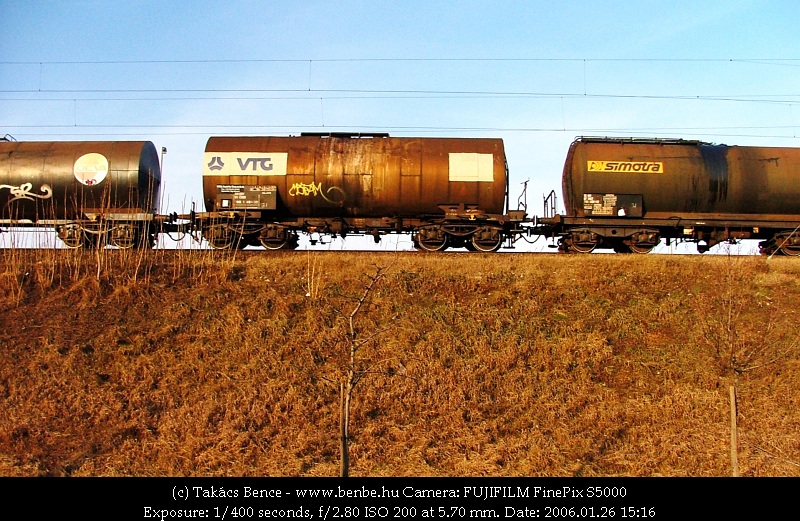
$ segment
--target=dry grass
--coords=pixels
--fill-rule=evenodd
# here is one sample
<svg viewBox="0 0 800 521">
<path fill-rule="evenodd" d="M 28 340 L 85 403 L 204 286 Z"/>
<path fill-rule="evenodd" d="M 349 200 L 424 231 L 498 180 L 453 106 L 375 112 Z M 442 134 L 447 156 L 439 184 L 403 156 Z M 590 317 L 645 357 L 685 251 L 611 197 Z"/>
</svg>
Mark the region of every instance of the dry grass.
<svg viewBox="0 0 800 521">
<path fill-rule="evenodd" d="M 739 400 L 739 464 L 743 476 L 800 476 L 800 351 L 796 331 L 800 298 L 800 264 L 794 259 L 730 257 L 415 254 L 207 252 L 203 251 L 98 252 L 5 250 L 0 271 L 0 302 L 3 322 L 0 355 L 0 475 L 163 476 L 335 476 L 338 472 L 338 389 L 330 383 L 342 369 L 347 328 L 338 310 L 349 309 L 375 265 L 390 267 L 357 321 L 362 333 L 390 328 L 362 353 L 377 370 L 356 388 L 351 431 L 351 476 L 719 476 L 730 475 L 728 408 L 728 386 L 737 383 Z"/>
</svg>

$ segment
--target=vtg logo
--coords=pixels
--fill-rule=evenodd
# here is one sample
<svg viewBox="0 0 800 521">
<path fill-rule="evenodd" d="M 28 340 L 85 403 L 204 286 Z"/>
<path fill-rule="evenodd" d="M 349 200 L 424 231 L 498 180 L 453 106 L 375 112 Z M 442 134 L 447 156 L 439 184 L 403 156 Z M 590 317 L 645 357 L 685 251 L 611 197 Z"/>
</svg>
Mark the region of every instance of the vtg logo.
<svg viewBox="0 0 800 521">
<path fill-rule="evenodd" d="M 262 158 L 250 157 L 245 160 L 242 158 L 237 158 L 238 163 L 241 170 L 244 171 L 248 170 L 252 166 L 253 171 L 261 170 L 264 171 L 269 171 L 273 170 L 272 158 L 268 157 Z"/>
<path fill-rule="evenodd" d="M 207 167 L 208 165 L 209 170 L 216 171 L 222 170 L 224 167 L 224 162 L 223 162 L 221 157 L 217 156 L 214 156 L 208 164 Z"/>
<path fill-rule="evenodd" d="M 288 156 L 287 152 L 255 151 L 240 150 L 235 152 L 206 152 L 204 159 L 204 175 L 239 175 L 272 176 L 287 176 L 287 166 Z"/>
</svg>

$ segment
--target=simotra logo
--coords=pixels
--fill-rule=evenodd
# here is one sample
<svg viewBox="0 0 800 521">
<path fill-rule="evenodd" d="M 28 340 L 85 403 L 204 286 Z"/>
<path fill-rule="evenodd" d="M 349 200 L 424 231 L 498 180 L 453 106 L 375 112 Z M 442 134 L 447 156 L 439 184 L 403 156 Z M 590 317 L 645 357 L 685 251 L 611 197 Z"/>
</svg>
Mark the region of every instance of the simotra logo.
<svg viewBox="0 0 800 521">
<path fill-rule="evenodd" d="M 633 161 L 605 161 L 589 160 L 587 163 L 587 168 L 589 172 L 599 172 L 616 173 L 620 172 L 645 173 L 664 173 L 664 167 L 663 162 Z"/>
<path fill-rule="evenodd" d="M 272 171 L 273 169 L 272 159 L 269 157 L 259 158 L 253 157 L 249 157 L 244 160 L 240 157 L 237 159 L 239 166 L 242 171 L 248 171 L 252 166 L 252 171 Z"/>
</svg>

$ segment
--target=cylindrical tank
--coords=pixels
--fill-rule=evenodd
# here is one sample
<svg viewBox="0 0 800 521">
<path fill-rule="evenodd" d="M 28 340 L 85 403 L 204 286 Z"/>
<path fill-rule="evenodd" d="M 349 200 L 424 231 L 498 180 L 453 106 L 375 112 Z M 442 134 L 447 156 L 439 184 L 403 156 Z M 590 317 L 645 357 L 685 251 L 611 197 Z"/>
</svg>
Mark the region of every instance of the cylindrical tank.
<svg viewBox="0 0 800 521">
<path fill-rule="evenodd" d="M 800 214 L 800 148 L 728 146 L 695 141 L 594 138 L 579 138 L 571 144 L 562 177 L 565 206 L 568 215 L 578 217 L 622 215 L 656 218 L 686 217 L 707 218 L 733 215 L 750 216 L 787 216 Z"/>
<path fill-rule="evenodd" d="M 400 217 L 441 214 L 440 204 L 474 203 L 484 213 L 503 214 L 507 185 L 507 175 L 503 143 L 501 139 L 435 138 L 394 138 L 386 136 L 330 135 L 302 135 L 295 137 L 213 137 L 208 140 L 203 163 L 203 187 L 206 210 L 213 211 L 236 209 L 276 210 L 268 215 L 276 217 Z"/>
<path fill-rule="evenodd" d="M 0 211 L 4 220 L 39 222 L 43 221 L 84 219 L 90 216 L 154 213 L 159 203 L 161 175 L 158 155 L 152 142 L 0 142 Z"/>
</svg>

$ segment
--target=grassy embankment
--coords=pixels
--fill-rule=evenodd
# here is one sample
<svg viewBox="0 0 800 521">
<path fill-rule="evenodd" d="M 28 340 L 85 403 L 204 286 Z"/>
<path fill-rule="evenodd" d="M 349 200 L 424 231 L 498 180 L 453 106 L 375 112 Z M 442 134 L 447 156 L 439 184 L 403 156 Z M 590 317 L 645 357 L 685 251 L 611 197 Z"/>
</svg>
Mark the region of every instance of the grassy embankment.
<svg viewBox="0 0 800 521">
<path fill-rule="evenodd" d="M 351 476 L 724 476 L 732 474 L 729 388 L 737 388 L 738 462 L 742 476 L 800 476 L 800 342 L 797 331 L 800 296 L 800 262 L 796 259 L 732 257 L 514 255 L 311 252 L 282 253 L 178 251 L 122 252 L 3 250 L 0 271 L 2 318 L 0 361 L 0 475 L 159 475 L 336 476 L 338 471 L 338 383 L 346 360 L 347 328 L 344 318 L 377 265 L 388 270 L 356 319 L 360 339 L 378 333 L 360 352 L 369 373 L 355 389 L 351 432 Z"/>
</svg>

